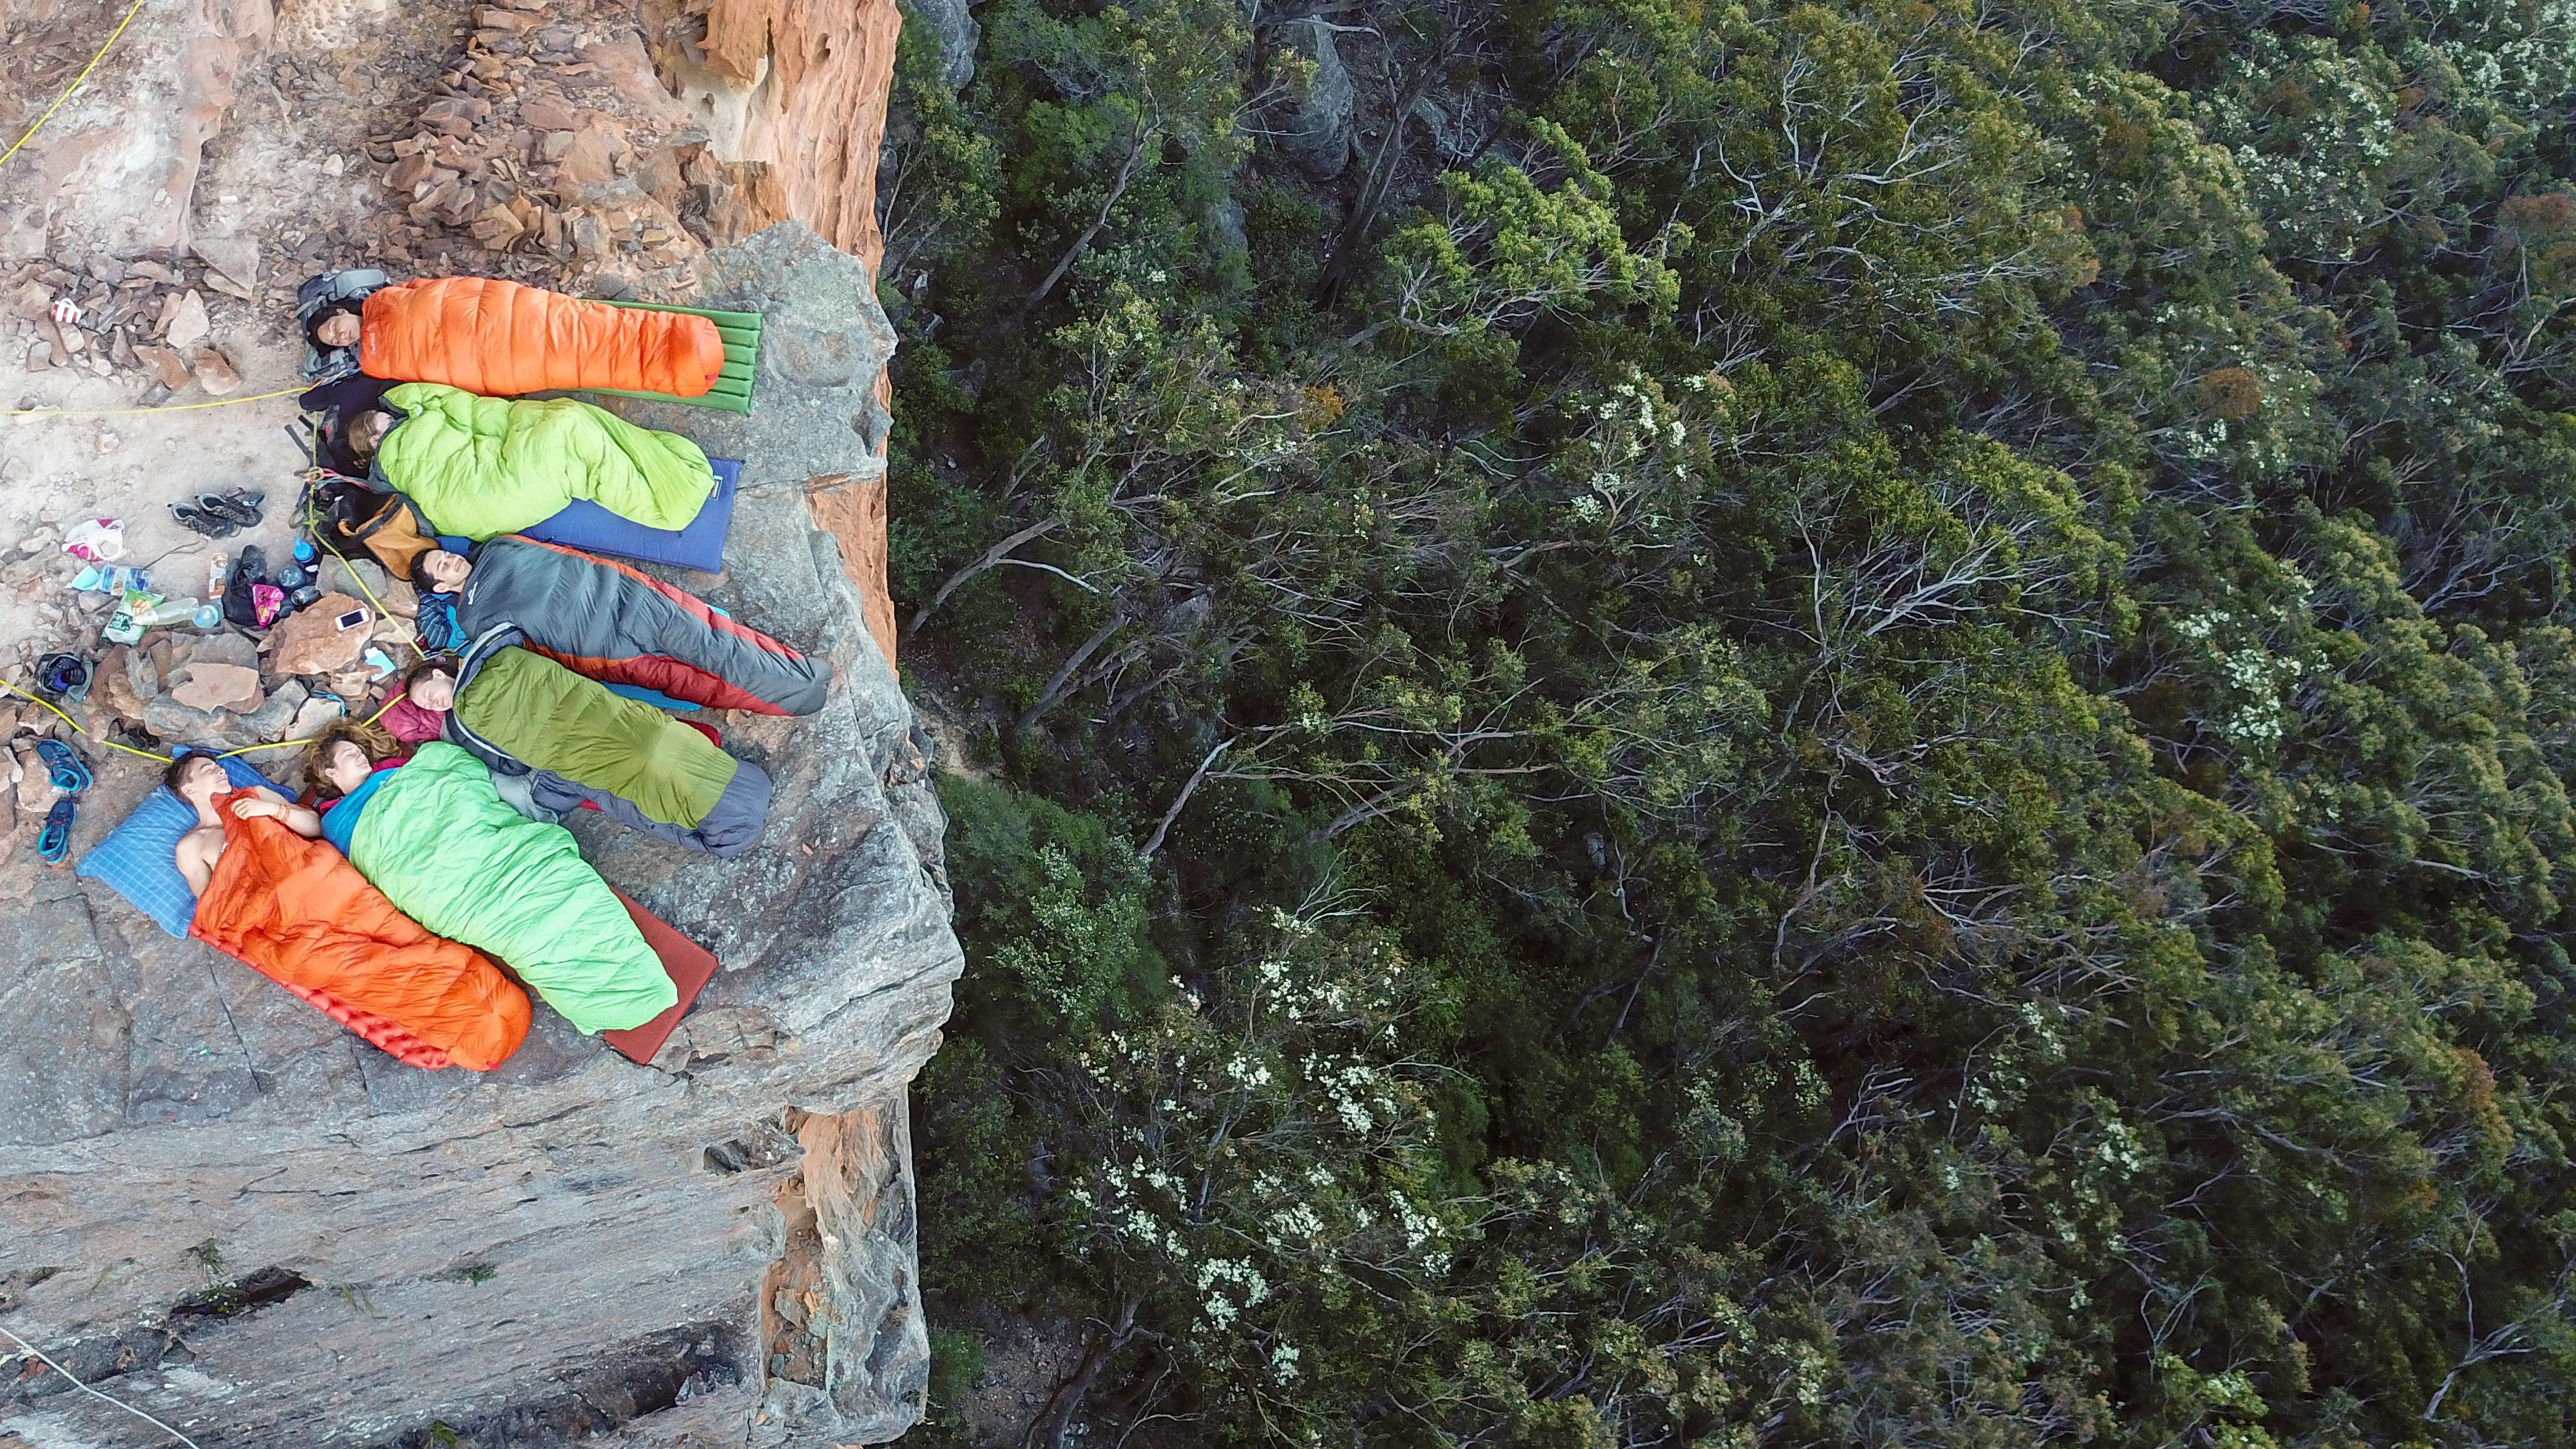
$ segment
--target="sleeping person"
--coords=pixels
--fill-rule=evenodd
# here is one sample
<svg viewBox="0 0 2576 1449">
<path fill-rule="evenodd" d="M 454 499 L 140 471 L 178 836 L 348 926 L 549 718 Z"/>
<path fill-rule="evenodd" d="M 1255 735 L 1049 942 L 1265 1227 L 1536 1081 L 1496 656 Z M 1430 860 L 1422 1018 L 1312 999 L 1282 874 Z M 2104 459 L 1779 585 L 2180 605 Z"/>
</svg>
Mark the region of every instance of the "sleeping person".
<svg viewBox="0 0 2576 1449">
<path fill-rule="evenodd" d="M 386 773 L 408 760 L 410 751 L 391 734 L 376 724 L 343 721 L 328 728 L 316 740 L 306 767 L 307 790 L 317 802 L 322 837 L 345 855 L 365 801 Z"/>
<path fill-rule="evenodd" d="M 317 839 L 324 833 L 317 813 L 289 801 L 274 791 L 259 786 L 237 791 L 213 755 L 193 752 L 175 759 L 164 772 L 163 784 L 197 813 L 198 824 L 181 837 L 175 848 L 176 865 L 192 891 L 202 898 L 228 845 L 224 814 L 218 804 L 229 794 L 229 814 L 238 819 L 275 819 L 302 838 Z"/>
<path fill-rule="evenodd" d="M 406 698 L 420 709 L 446 714 L 442 737 L 500 772 L 524 777 L 535 806 L 557 816 L 589 804 L 623 825 L 723 858 L 750 850 L 763 831 L 774 786 L 761 766 L 723 751 L 704 730 L 651 705 L 627 698 L 521 645 L 521 631 L 506 627 L 487 632 L 454 667 L 417 670 Z"/>
<path fill-rule="evenodd" d="M 640 687 L 698 706 L 777 715 L 806 715 L 823 707 L 831 681 L 831 666 L 742 624 L 697 597 L 640 570 L 557 544 L 507 534 L 464 554 L 441 548 L 422 553 L 413 565 L 413 581 L 424 599 L 450 599 L 458 632 L 469 641 L 497 627 L 516 626 L 523 634 L 522 646 L 602 683 Z"/>
<path fill-rule="evenodd" d="M 381 271 L 326 273 L 299 288 L 300 320 L 324 370 L 397 381 L 441 383 L 492 397 L 553 390 L 615 389 L 697 397 L 713 389 L 726 363 L 724 339 L 714 320 L 692 313 L 630 307 L 572 297 L 499 278 L 458 276 L 389 283 Z"/>
<path fill-rule="evenodd" d="M 717 485 L 712 466 L 698 444 L 675 433 L 645 429 L 573 397 L 509 400 L 430 383 L 405 383 L 391 388 L 376 406 L 345 421 L 346 446 L 352 456 L 367 459 L 370 478 L 409 498 L 439 532 L 478 540 L 535 526 L 578 500 L 588 500 L 625 519 L 655 529 L 685 530 L 713 495 Z"/>
<path fill-rule="evenodd" d="M 197 898 L 189 933 L 269 977 L 397 1058 L 417 1067 L 487 1070 L 511 1056 L 529 1028 L 530 1010 L 524 993 L 471 947 L 436 935 L 404 913 L 320 836 L 323 827 L 315 814 L 264 788 L 235 789 L 212 755 L 191 754 L 171 764 L 164 781 L 200 821 L 176 846 L 176 864 Z"/>
<path fill-rule="evenodd" d="M 527 819 L 502 800 L 487 766 L 456 746 L 432 741 L 396 768 L 375 772 L 330 809 L 331 828 L 346 831 L 347 861 L 393 904 L 423 926 L 506 961 L 517 976 L 578 1029 L 589 1034 L 638 1027 L 677 1003 L 677 988 L 625 905 L 580 854 L 576 840 L 559 825 Z"/>
</svg>

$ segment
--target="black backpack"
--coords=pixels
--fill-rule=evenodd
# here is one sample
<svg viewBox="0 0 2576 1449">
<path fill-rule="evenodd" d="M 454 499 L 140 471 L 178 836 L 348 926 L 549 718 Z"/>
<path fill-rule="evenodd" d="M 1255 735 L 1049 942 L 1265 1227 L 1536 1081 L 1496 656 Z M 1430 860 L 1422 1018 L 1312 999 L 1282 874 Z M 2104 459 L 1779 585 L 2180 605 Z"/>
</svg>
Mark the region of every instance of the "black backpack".
<svg viewBox="0 0 2576 1449">
<path fill-rule="evenodd" d="M 322 313 L 336 305 L 358 302 L 389 283 L 388 275 L 380 269 L 360 268 L 322 274 L 307 280 L 298 288 L 296 318 L 305 339 L 304 377 L 315 384 L 326 383 L 357 373 L 360 367 L 356 348 L 345 348 L 324 351 L 312 341 L 312 331 Z"/>
<path fill-rule="evenodd" d="M 316 536 L 328 552 L 335 551 L 345 557 L 367 556 L 385 568 L 393 578 L 408 582 L 418 556 L 439 546 L 436 528 L 408 497 L 361 480 L 325 473 L 312 484 L 311 501 Z"/>
</svg>

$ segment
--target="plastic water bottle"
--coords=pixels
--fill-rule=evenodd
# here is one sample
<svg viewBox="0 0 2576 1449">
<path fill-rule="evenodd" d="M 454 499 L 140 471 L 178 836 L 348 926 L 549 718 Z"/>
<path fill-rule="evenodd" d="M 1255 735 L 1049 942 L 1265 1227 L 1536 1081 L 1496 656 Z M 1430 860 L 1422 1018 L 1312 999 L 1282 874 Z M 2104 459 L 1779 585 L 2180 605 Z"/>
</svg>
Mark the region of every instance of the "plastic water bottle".
<svg viewBox="0 0 2576 1449">
<path fill-rule="evenodd" d="M 201 606 L 192 618 L 193 627 L 201 631 L 211 631 L 217 629 L 224 622 L 220 604 L 210 602 Z"/>
<path fill-rule="evenodd" d="M 203 607 L 201 599 L 194 597 L 160 600 L 134 615 L 135 622 L 146 628 L 162 627 L 193 620 Z"/>
<path fill-rule="evenodd" d="M 298 537 L 293 544 L 292 553 L 296 563 L 310 569 L 318 559 L 319 551 L 308 538 Z"/>
</svg>

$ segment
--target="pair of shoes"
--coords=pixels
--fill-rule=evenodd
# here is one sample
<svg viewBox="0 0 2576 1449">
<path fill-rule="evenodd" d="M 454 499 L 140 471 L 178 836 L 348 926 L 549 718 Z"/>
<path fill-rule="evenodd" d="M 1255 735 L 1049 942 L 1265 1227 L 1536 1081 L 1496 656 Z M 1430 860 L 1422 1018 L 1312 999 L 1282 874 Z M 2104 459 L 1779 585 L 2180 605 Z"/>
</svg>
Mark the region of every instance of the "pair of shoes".
<svg viewBox="0 0 2576 1449">
<path fill-rule="evenodd" d="M 224 519 L 245 528 L 258 526 L 262 521 L 262 507 L 265 495 L 236 487 L 225 493 L 206 493 L 198 495 L 194 501 L 197 511 Z"/>
<path fill-rule="evenodd" d="M 222 539 L 261 523 L 264 494 L 235 489 L 228 493 L 205 493 L 197 495 L 191 502 L 170 505 L 174 516 L 183 526 L 212 538 Z"/>
<path fill-rule="evenodd" d="M 48 865 L 60 864 L 68 856 L 72 829 L 77 817 L 77 796 L 95 782 L 90 766 L 75 749 L 59 740 L 39 739 L 34 746 L 35 755 L 47 768 L 49 783 L 63 795 L 50 807 L 38 840 L 38 855 Z"/>
<path fill-rule="evenodd" d="M 186 528 L 214 539 L 227 538 L 241 531 L 242 526 L 229 518 L 187 504 L 171 504 L 171 510 L 176 520 Z"/>
</svg>

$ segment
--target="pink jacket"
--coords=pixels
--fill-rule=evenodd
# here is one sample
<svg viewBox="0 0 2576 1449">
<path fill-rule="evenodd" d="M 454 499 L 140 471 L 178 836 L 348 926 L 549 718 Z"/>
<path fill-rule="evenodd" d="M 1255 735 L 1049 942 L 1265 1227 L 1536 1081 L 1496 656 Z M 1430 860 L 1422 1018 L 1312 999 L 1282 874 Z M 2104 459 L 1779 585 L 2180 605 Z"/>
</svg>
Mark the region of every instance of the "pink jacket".
<svg viewBox="0 0 2576 1449">
<path fill-rule="evenodd" d="M 380 716 L 377 723 L 398 741 L 407 744 L 418 744 L 440 738 L 446 718 L 445 712 L 433 712 L 414 705 L 405 697 L 398 697 Z"/>
</svg>

